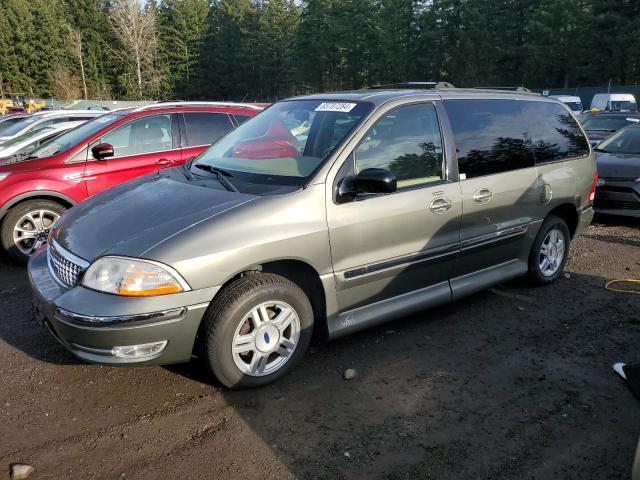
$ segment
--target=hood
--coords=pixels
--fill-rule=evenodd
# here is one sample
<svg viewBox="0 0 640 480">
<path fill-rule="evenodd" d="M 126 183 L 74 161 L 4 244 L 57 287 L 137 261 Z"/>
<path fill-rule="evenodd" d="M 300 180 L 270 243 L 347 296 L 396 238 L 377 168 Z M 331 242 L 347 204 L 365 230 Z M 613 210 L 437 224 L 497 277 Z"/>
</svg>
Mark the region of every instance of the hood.
<svg viewBox="0 0 640 480">
<path fill-rule="evenodd" d="M 609 177 L 635 179 L 640 178 L 640 155 L 636 154 L 624 154 L 596 152 L 596 158 L 598 173 L 599 177 Z"/>
<path fill-rule="evenodd" d="M 56 241 L 64 248 L 89 262 L 104 255 L 142 256 L 146 251 L 174 234 L 259 197 L 252 195 L 226 191 L 215 178 L 188 179 L 182 166 L 142 177 L 120 185 L 88 199 L 66 212 L 61 218 L 53 234 Z"/>
</svg>

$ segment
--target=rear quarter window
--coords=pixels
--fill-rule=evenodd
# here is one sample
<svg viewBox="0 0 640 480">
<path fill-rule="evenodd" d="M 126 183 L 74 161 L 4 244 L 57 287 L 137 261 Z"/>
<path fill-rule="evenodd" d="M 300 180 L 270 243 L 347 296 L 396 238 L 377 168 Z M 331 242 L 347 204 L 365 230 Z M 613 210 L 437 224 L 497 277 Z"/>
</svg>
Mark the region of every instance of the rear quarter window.
<svg viewBox="0 0 640 480">
<path fill-rule="evenodd" d="M 238 125 L 240 125 L 246 121 L 250 118 L 252 118 L 248 115 L 245 115 L 235 114 L 234 117 Z"/>
<path fill-rule="evenodd" d="M 186 146 L 194 146 L 209 145 L 216 142 L 234 128 L 228 115 L 224 113 L 196 112 L 187 112 L 182 115 L 184 115 L 186 139 Z"/>
<path fill-rule="evenodd" d="M 528 125 L 528 132 L 535 161 L 538 164 L 585 156 L 589 154 L 589 146 L 588 141 L 575 118 L 564 106 L 558 104 L 543 102 L 524 102 L 525 115 Z"/>
<path fill-rule="evenodd" d="M 445 100 L 443 103 L 452 128 L 456 148 L 459 172 L 471 178 L 500 173 L 534 166 L 534 160 L 522 101 L 514 100 L 488 100 Z"/>
</svg>

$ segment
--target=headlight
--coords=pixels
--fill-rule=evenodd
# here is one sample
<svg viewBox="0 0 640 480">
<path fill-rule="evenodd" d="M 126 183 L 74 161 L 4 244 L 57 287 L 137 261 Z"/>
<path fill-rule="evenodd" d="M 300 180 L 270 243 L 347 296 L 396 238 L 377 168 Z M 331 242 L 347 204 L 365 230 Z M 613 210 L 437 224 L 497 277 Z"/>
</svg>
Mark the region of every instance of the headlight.
<svg viewBox="0 0 640 480">
<path fill-rule="evenodd" d="M 170 267 L 152 261 L 132 259 L 123 257 L 104 257 L 95 261 L 84 274 L 82 283 L 85 287 L 102 292 L 125 296 L 151 296 L 177 293 L 190 290 L 188 284 Z"/>
<path fill-rule="evenodd" d="M 11 172 L 0 172 L 0 181 L 4 179 L 11 174 L 9 173 Z"/>
</svg>

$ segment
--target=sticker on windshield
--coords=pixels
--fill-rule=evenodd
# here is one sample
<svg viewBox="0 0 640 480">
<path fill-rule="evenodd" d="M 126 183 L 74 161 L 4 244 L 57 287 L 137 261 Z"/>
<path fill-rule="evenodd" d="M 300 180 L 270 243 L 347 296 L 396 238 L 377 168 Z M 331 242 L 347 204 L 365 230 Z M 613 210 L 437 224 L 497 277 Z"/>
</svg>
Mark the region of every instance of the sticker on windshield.
<svg viewBox="0 0 640 480">
<path fill-rule="evenodd" d="M 326 111 L 327 112 L 344 112 L 346 113 L 351 111 L 357 104 L 355 103 L 331 102 L 322 103 L 317 107 L 315 109 L 316 112 Z"/>
<path fill-rule="evenodd" d="M 626 120 L 632 122 L 636 122 L 636 123 L 640 122 L 640 119 L 636 118 L 626 118 Z"/>
</svg>

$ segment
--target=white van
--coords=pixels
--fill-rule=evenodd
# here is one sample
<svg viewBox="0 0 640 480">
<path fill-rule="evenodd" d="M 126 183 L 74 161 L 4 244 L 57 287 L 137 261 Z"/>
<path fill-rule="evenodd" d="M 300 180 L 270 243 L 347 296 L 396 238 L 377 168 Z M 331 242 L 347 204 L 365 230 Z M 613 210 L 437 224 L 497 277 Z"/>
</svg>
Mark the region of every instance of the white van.
<svg viewBox="0 0 640 480">
<path fill-rule="evenodd" d="M 560 101 L 565 104 L 571 109 L 573 113 L 577 115 L 582 113 L 583 109 L 581 98 L 577 96 L 561 95 L 549 95 L 549 98 L 553 98 Z"/>
<path fill-rule="evenodd" d="M 596 108 L 602 111 L 637 111 L 637 106 L 635 97 L 631 94 L 619 93 L 604 93 L 600 94 L 595 94 L 592 100 L 590 109 Z"/>
</svg>

